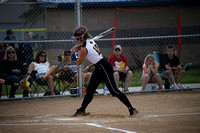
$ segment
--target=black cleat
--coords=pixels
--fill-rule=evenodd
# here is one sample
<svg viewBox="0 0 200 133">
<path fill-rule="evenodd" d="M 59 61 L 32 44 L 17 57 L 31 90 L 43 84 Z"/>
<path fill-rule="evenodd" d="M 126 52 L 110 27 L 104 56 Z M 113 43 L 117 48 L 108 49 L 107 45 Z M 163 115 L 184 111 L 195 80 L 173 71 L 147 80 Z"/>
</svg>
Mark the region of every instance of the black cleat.
<svg viewBox="0 0 200 133">
<path fill-rule="evenodd" d="M 131 108 L 130 110 L 129 108 L 130 116 L 131 116 L 135 115 L 139 113 L 135 108 Z"/>
<path fill-rule="evenodd" d="M 74 117 L 83 115 L 87 114 L 85 112 L 85 110 L 77 109 L 76 114 L 75 112 L 72 116 Z"/>
</svg>

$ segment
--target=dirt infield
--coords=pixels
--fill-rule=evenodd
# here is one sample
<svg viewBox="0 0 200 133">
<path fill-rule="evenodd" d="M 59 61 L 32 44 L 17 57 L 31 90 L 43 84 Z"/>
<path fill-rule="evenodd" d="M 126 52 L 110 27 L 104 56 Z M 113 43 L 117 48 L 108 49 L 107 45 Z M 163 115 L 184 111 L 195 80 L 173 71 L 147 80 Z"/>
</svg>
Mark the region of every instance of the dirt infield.
<svg viewBox="0 0 200 133">
<path fill-rule="evenodd" d="M 111 96 L 95 96 L 93 100 L 85 112 L 91 113 L 87 116 L 71 117 L 71 116 L 80 105 L 83 99 L 81 98 L 58 98 L 36 99 L 9 101 L 0 101 L 0 133 L 7 133 L 11 132 L 16 133 L 23 133 L 27 132 L 32 133 L 69 133 L 73 132 L 88 133 L 100 133 L 104 132 L 109 133 L 114 133 L 118 132 L 127 133 L 166 133 L 200 133 L 200 91 L 180 91 L 178 92 L 150 93 L 142 94 L 129 94 L 127 95 L 134 107 L 138 108 L 139 114 L 130 118 L 128 110 L 118 99 Z"/>
</svg>

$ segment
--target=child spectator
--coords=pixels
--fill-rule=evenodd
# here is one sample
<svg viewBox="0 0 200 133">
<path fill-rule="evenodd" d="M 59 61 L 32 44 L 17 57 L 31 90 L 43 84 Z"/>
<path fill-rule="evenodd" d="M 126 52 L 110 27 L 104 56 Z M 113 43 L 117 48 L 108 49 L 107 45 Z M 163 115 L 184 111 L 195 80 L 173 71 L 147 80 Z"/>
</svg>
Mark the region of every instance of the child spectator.
<svg viewBox="0 0 200 133">
<path fill-rule="evenodd" d="M 142 87 L 141 91 L 144 91 L 147 84 L 148 83 L 153 83 L 157 82 L 159 86 L 159 90 L 163 90 L 161 77 L 159 73 L 158 74 L 158 69 L 159 65 L 156 61 L 153 55 L 154 54 L 148 54 L 145 59 L 144 62 L 143 66 L 142 79 Z"/>
<path fill-rule="evenodd" d="M 166 59 L 165 58 L 165 62 L 164 65 L 165 63 L 164 72 L 161 74 L 164 76 L 170 77 L 169 78 L 173 86 L 173 89 L 179 89 L 183 88 L 181 84 L 181 80 L 183 72 L 181 67 L 179 58 L 175 55 L 175 47 L 172 45 L 168 45 L 167 48 L 167 55 L 168 55 Z"/>
</svg>

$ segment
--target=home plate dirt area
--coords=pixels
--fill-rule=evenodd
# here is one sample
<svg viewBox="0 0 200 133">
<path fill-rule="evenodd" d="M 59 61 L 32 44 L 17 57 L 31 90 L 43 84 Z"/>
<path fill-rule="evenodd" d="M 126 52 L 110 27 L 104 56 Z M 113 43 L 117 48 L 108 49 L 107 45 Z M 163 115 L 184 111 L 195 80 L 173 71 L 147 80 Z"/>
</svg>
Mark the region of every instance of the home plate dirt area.
<svg viewBox="0 0 200 133">
<path fill-rule="evenodd" d="M 62 97 L 37 99 L 18 100 L 12 101 L 0 101 L 0 133 L 23 133 L 27 132 L 32 133 L 77 133 L 104 133 L 102 132 L 111 133 L 200 133 L 200 91 L 176 91 L 174 92 L 160 92 L 154 93 L 132 94 L 126 94 L 132 105 L 140 112 L 135 116 L 129 116 L 128 110 L 117 98 L 110 95 L 104 96 L 94 96 L 93 100 L 86 109 L 87 115 L 84 116 L 72 117 L 72 115 L 81 105 L 83 98 Z"/>
</svg>

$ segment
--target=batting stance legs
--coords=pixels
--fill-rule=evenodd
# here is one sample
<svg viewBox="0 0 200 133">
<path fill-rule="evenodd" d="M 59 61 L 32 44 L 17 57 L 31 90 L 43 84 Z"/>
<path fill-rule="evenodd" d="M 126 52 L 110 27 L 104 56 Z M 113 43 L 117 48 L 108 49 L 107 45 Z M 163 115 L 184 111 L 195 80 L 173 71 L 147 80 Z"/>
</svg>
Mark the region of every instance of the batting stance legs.
<svg viewBox="0 0 200 133">
<path fill-rule="evenodd" d="M 126 105 L 129 110 L 130 114 L 131 115 L 135 115 L 139 112 L 134 108 L 133 108 L 131 104 L 125 94 L 122 93 L 116 86 L 116 84 L 113 75 L 113 68 L 110 63 L 109 63 L 103 59 L 96 64 L 95 65 L 95 69 L 93 73 L 89 84 L 87 90 L 87 92 L 84 98 L 83 102 L 81 106 L 73 116 L 78 116 L 76 115 L 84 114 L 85 112 L 85 110 L 90 102 L 92 101 L 93 97 L 93 95 L 96 89 L 101 82 L 103 80 L 108 88 L 108 89 L 112 95 L 117 97 L 120 101 Z"/>
</svg>

